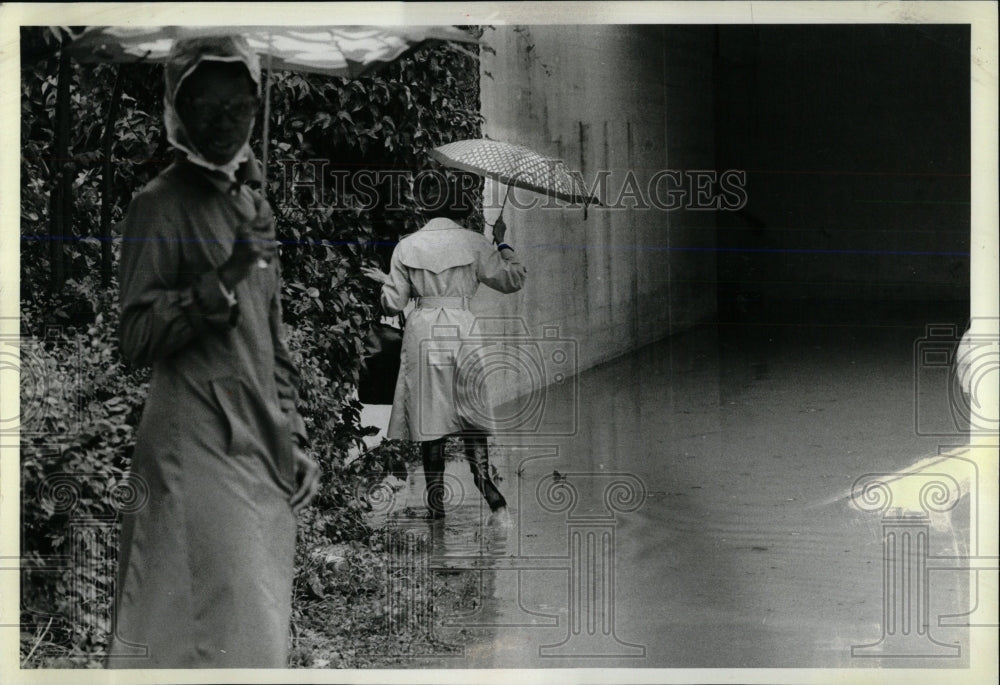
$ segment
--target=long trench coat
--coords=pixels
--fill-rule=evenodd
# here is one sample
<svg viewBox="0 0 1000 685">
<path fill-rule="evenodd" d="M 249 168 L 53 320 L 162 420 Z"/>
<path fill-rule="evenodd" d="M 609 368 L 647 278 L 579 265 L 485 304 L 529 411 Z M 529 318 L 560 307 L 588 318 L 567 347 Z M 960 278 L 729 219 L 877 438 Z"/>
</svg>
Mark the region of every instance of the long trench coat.
<svg viewBox="0 0 1000 685">
<path fill-rule="evenodd" d="M 476 318 L 467 308 L 480 283 L 504 293 L 514 293 L 523 287 L 527 270 L 512 252 L 498 252 L 484 235 L 464 228 L 450 219 L 434 218 L 418 231 L 402 239 L 392 254 L 388 282 L 382 287 L 381 304 L 386 313 L 395 314 L 404 309 L 411 298 L 416 298 L 416 305 L 406 319 L 401 362 L 387 434 L 389 438 L 426 441 L 465 431 L 491 431 L 495 422 L 489 390 L 485 384 L 484 361 L 495 342 L 480 336 L 474 325 Z"/>
<path fill-rule="evenodd" d="M 255 214 L 253 191 L 187 162 L 176 163 L 156 178 L 133 199 L 126 216 L 121 265 L 121 349 L 126 358 L 139 365 L 152 365 L 152 375 L 132 461 L 132 477 L 142 479 L 149 499 L 139 511 L 123 519 L 112 655 L 108 666 L 128 668 L 169 667 L 286 667 L 296 522 L 288 501 L 295 487 L 292 435 L 304 442 L 306 432 L 295 408 L 297 375 L 281 337 L 280 289 L 277 259 L 266 269 L 257 268 L 235 287 L 235 304 L 224 294 L 215 271 L 230 255 L 237 227 Z"/>
</svg>

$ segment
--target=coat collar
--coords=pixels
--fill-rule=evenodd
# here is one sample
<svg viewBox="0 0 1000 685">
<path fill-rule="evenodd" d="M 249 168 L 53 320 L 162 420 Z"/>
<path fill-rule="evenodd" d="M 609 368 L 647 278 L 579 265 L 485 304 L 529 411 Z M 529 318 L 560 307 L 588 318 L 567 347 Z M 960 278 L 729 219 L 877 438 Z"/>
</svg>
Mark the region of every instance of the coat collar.
<svg viewBox="0 0 1000 685">
<path fill-rule="evenodd" d="M 242 165 L 236 176 L 237 180 L 232 180 L 223 172 L 214 170 L 195 164 L 189 159 L 181 157 L 178 161 L 178 165 L 189 175 L 203 179 L 222 193 L 238 193 L 241 185 L 248 181 L 260 181 L 260 174 L 257 165 L 256 158 L 251 155 L 250 159 Z"/>
<path fill-rule="evenodd" d="M 437 217 L 428 221 L 420 230 L 427 230 L 432 231 L 437 230 L 454 229 L 456 228 L 464 230 L 464 227 L 450 219 L 442 217 Z"/>
<path fill-rule="evenodd" d="M 188 159 L 186 159 L 181 163 L 191 175 L 199 177 L 203 179 L 221 192 L 225 193 L 237 185 L 223 174 L 195 164 Z"/>
</svg>

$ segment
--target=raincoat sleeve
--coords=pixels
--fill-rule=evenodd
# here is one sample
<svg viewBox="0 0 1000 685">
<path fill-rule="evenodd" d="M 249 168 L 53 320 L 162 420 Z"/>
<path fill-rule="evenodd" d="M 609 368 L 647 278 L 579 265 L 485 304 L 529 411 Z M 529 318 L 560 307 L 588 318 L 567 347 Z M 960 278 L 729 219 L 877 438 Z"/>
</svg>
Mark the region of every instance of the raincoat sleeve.
<svg viewBox="0 0 1000 685">
<path fill-rule="evenodd" d="M 488 241 L 484 239 L 484 248 L 479 251 L 479 257 L 477 261 L 477 276 L 480 282 L 502 293 L 510 293 L 517 292 L 523 287 L 527 271 L 514 252 L 506 250 L 502 252 L 492 248 Z"/>
<path fill-rule="evenodd" d="M 217 272 L 213 270 L 193 275 L 185 272 L 180 246 L 180 229 L 182 225 L 177 203 L 158 197 L 151 193 L 141 193 L 132 200 L 125 222 L 120 272 L 121 291 L 120 345 L 123 356 L 136 365 L 145 366 L 173 354 L 206 332 L 231 328 L 236 324 L 239 306 L 231 304 L 224 292 Z"/>
<path fill-rule="evenodd" d="M 383 310 L 388 314 L 393 315 L 397 314 L 404 310 L 411 296 L 409 278 L 406 268 L 401 261 L 399 252 L 401 247 L 397 246 L 392 255 L 388 282 L 384 284 L 381 293 L 381 302 Z"/>
<path fill-rule="evenodd" d="M 269 320 L 275 359 L 275 379 L 281 408 L 289 422 L 293 438 L 299 447 L 308 446 L 308 438 L 303 419 L 297 410 L 299 374 L 292 360 L 285 343 L 282 316 L 280 278 L 279 285 L 276 289 L 270 305 Z"/>
</svg>

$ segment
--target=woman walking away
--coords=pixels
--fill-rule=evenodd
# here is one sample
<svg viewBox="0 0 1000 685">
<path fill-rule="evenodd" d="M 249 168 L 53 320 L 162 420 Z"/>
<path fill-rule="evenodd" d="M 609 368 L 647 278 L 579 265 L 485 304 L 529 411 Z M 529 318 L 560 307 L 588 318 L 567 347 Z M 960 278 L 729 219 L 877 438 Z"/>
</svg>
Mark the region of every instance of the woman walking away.
<svg viewBox="0 0 1000 685">
<path fill-rule="evenodd" d="M 462 226 L 477 205 L 480 179 L 473 174 L 457 173 L 446 178 L 436 173 L 420 180 L 417 196 L 423 211 L 434 216 L 420 230 L 402 239 L 393 252 L 389 275 L 372 268 L 363 270 L 366 276 L 382 283 L 381 304 L 387 314 L 399 314 L 413 297 L 416 306 L 406 320 L 400 368 L 387 435 L 393 439 L 420 441 L 426 482 L 428 516 L 433 519 L 444 517 L 444 440 L 451 435 L 461 436 L 474 481 L 496 520 L 502 520 L 507 503 L 489 475 L 487 436 L 492 426 L 491 407 L 482 383 L 482 350 L 473 337 L 475 316 L 469 311 L 469 303 L 480 283 L 506 294 L 522 289 L 526 273 L 511 247 L 503 242 L 506 230 L 501 217 L 494 226 L 495 248 L 483 234 Z"/>
</svg>

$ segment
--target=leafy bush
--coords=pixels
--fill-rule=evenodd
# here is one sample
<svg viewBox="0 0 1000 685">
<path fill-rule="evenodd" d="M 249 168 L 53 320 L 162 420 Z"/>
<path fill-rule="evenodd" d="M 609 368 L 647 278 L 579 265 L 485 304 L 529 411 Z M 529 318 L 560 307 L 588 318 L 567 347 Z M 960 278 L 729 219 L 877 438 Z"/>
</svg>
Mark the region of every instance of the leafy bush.
<svg viewBox="0 0 1000 685">
<path fill-rule="evenodd" d="M 125 479 L 149 373 L 123 364 L 117 347 L 118 284 L 101 285 L 102 138 L 116 80 L 123 94 L 113 127 L 111 221 L 121 221 L 132 195 L 172 161 L 161 123 L 162 71 L 155 65 L 71 65 L 69 159 L 55 159 L 58 46 L 45 29 L 22 28 L 21 352 L 22 356 L 22 548 L 24 557 L 22 658 L 30 665 L 96 665 L 105 646 L 115 566 L 115 515 L 136 496 Z M 411 446 L 392 442 L 365 452 L 362 438 L 372 431 L 360 424 L 361 405 L 354 396 L 366 337 L 377 314 L 374 286 L 360 277 L 360 267 L 379 262 L 384 269 L 394 241 L 419 225 L 408 192 L 402 199 L 406 210 L 335 210 L 283 197 L 283 172 L 294 163 L 329 159 L 328 173 L 382 168 L 420 169 L 429 146 L 480 135 L 477 60 L 464 49 L 439 44 L 425 48 L 374 76 L 356 80 L 273 73 L 269 196 L 276 210 L 278 238 L 282 240 L 283 294 L 288 345 L 302 375 L 301 411 L 323 471 L 321 492 L 301 518 L 297 559 L 296 599 L 317 601 L 317 591 L 330 583 L 313 560 L 315 551 L 336 542 L 369 540 L 367 490 L 390 472 L 400 472 L 414 455 Z M 64 235 L 51 236 L 52 191 L 62 174 L 71 182 L 74 207 Z M 64 266 L 65 282 L 54 278 L 57 261 Z M 114 239 L 110 258 L 117 263 L 120 244 Z"/>
<path fill-rule="evenodd" d="M 298 579 L 313 577 L 311 588 L 297 583 L 294 605 L 291 667 L 326 668 L 347 668 L 412 666 L 414 657 L 461 655 L 461 637 L 468 630 L 444 625 L 453 612 L 474 610 L 482 592 L 480 572 L 471 570 L 432 574 L 426 565 L 429 541 L 410 537 L 398 531 L 377 531 L 368 545 L 354 544 L 336 545 L 307 559 Z"/>
<path fill-rule="evenodd" d="M 67 282 L 66 291 L 48 302 L 54 312 L 62 312 L 70 301 L 80 310 L 88 305 L 92 323 L 75 327 L 43 325 L 37 302 L 22 302 L 21 331 L 22 490 L 21 494 L 22 550 L 25 573 L 22 594 L 27 623 L 55 618 L 49 625 L 49 649 L 35 652 L 40 657 L 69 652 L 84 655 L 100 650 L 105 645 L 114 578 L 115 516 L 121 508 L 133 505 L 142 494 L 133 490 L 125 475 L 148 380 L 148 371 L 124 369 L 117 348 L 117 322 L 113 292 L 98 289 L 93 278 Z"/>
</svg>

